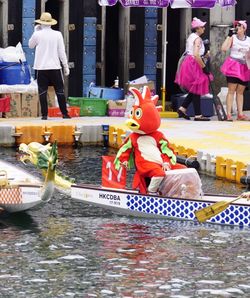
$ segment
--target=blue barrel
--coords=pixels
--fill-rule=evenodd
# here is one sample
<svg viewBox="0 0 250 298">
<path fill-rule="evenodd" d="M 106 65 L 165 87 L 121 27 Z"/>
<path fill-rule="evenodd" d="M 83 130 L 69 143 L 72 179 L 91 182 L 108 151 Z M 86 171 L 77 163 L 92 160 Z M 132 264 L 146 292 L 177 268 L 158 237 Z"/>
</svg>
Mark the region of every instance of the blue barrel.
<svg viewBox="0 0 250 298">
<path fill-rule="evenodd" d="M 92 87 L 89 87 L 87 92 L 87 96 L 91 98 L 100 98 L 112 100 L 117 100 L 124 99 L 124 89 L 118 88 L 113 88 L 94 86 L 90 86 Z"/>
<path fill-rule="evenodd" d="M 31 77 L 29 68 L 27 62 L 23 62 L 22 64 L 18 62 L 7 62 L 0 62 L 0 84 L 12 85 L 19 84 L 30 84 L 30 79 Z"/>
</svg>

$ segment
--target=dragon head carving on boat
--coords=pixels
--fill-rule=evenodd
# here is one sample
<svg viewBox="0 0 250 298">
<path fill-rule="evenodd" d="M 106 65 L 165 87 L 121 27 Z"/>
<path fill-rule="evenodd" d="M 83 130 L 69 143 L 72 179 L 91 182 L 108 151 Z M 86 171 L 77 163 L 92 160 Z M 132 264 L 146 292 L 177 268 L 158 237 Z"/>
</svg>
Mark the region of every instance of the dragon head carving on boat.
<svg viewBox="0 0 250 298">
<path fill-rule="evenodd" d="M 20 155 L 21 153 L 20 160 L 24 163 L 29 162 L 36 166 L 37 168 L 41 170 L 43 175 L 46 176 L 46 175 L 48 168 L 49 163 L 48 163 L 54 144 L 52 146 L 51 144 L 43 145 L 37 142 L 32 142 L 28 144 L 22 143 L 20 144 L 19 149 Z M 74 183 L 73 179 L 66 177 L 62 176 L 57 170 L 55 173 L 54 181 L 56 185 L 65 188 L 70 188 L 70 186 Z"/>
<path fill-rule="evenodd" d="M 41 153 L 33 156 L 33 159 L 43 171 L 45 178 L 44 183 L 31 174 L 19 167 L 4 161 L 0 160 L 0 211 L 14 212 L 18 212 L 30 209 L 50 200 L 53 194 L 55 186 L 54 184 L 58 153 L 57 155 L 57 145 L 55 142 L 50 148 L 47 154 Z"/>
</svg>

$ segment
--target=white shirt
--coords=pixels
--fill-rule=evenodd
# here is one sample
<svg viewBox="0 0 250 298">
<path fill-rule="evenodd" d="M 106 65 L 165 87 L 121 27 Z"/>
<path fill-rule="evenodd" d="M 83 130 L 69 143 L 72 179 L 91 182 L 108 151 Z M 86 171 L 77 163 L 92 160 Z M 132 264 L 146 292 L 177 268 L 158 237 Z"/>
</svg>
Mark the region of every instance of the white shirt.
<svg viewBox="0 0 250 298">
<path fill-rule="evenodd" d="M 195 33 L 191 33 L 188 38 L 186 42 L 186 52 L 188 55 L 192 55 L 193 57 L 194 53 L 194 44 L 196 39 L 199 38 L 201 41 L 201 47 L 199 51 L 200 56 L 203 56 L 205 52 L 205 47 L 200 37 Z"/>
<path fill-rule="evenodd" d="M 54 30 L 49 26 L 42 26 L 42 30 L 35 31 L 29 40 L 29 48 L 36 48 L 35 55 L 34 64 L 33 68 L 37 70 L 44 70 L 61 69 L 61 62 L 64 67 L 68 65 L 63 38 L 61 32 Z"/>
<path fill-rule="evenodd" d="M 236 35 L 233 35 L 233 41 L 232 46 L 230 52 L 230 56 L 235 59 L 239 59 L 240 60 L 245 61 L 245 56 L 246 52 L 250 49 L 250 37 L 246 36 L 246 39 L 242 40 L 238 39 Z"/>
</svg>

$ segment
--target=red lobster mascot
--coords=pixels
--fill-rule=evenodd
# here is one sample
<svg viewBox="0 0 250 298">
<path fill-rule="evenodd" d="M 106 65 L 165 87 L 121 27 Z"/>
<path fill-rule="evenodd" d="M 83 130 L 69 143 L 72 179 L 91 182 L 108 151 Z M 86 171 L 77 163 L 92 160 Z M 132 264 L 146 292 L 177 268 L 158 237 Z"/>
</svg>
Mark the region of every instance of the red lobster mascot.
<svg viewBox="0 0 250 298">
<path fill-rule="evenodd" d="M 156 193 L 161 183 L 165 176 L 165 171 L 173 168 L 176 164 L 176 156 L 173 149 L 170 147 L 169 142 L 160 131 L 158 131 L 161 121 L 159 113 L 156 106 L 158 99 L 157 95 L 151 97 L 150 89 L 146 85 L 141 93 L 137 88 L 129 88 L 136 100 L 126 124 L 133 132 L 129 135 L 121 146 L 117 154 L 114 162 L 117 170 L 122 166 L 130 168 L 133 157 L 136 170 L 133 181 L 133 189 L 139 189 L 141 193 Z M 147 181 L 150 180 L 148 187 L 147 186 Z"/>
</svg>

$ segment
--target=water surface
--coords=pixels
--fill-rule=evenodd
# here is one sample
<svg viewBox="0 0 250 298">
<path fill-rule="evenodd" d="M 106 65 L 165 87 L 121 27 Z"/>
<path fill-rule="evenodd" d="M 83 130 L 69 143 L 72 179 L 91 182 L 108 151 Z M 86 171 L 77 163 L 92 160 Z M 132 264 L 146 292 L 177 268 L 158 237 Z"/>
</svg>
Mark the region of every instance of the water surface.
<svg viewBox="0 0 250 298">
<path fill-rule="evenodd" d="M 42 208 L 18 214 L 5 214 L 0 217 L 0 283 L 0 297 L 130 297 L 171 297 L 175 298 L 196 297 L 250 297 L 250 282 L 249 277 L 250 261 L 250 230 L 206 224 L 202 225 L 192 222 L 142 219 L 120 216 L 96 207 L 85 206 L 81 203 L 71 201 L 68 195 L 57 190 L 53 199 Z M 94 183 L 101 184 L 101 155 L 111 153 L 100 147 L 85 147 L 77 149 L 70 148 L 59 148 L 60 161 L 58 166 L 63 173 L 76 178 L 77 182 Z M 242 190 L 241 186 L 202 176 L 203 188 L 204 192 L 240 194 Z M 18 155 L 14 149 L 0 149 L 1 158 L 18 165 Z M 27 167 L 34 175 L 39 175 L 32 166 Z"/>
</svg>

